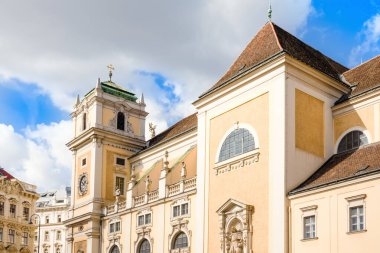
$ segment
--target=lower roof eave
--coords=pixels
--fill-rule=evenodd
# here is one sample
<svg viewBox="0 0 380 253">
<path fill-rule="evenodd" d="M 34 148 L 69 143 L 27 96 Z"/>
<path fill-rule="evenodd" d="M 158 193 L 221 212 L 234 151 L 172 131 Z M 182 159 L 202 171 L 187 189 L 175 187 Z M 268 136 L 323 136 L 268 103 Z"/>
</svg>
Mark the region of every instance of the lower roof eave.
<svg viewBox="0 0 380 253">
<path fill-rule="evenodd" d="M 293 198 L 300 194 L 304 193 L 308 193 L 319 190 L 322 190 L 328 187 L 339 187 L 339 185 L 345 183 L 356 180 L 365 178 L 376 175 L 380 176 L 380 167 L 379 169 L 373 170 L 369 172 L 358 175 L 353 176 L 330 182 L 318 185 L 308 188 L 302 188 L 293 190 L 288 193 L 288 196 Z"/>
</svg>

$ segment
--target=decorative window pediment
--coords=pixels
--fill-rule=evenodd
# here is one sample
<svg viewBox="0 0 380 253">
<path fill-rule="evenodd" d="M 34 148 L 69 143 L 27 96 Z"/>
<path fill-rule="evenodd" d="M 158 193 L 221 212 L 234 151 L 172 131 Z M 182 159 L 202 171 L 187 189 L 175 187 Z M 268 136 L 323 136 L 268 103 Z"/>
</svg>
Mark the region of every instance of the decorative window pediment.
<svg viewBox="0 0 380 253">
<path fill-rule="evenodd" d="M 252 222 L 253 206 L 245 204 L 236 200 L 230 199 L 218 209 L 217 212 L 219 216 L 220 240 L 221 243 L 220 248 L 220 253 L 225 253 L 236 252 L 247 253 L 251 252 L 252 248 Z"/>
</svg>

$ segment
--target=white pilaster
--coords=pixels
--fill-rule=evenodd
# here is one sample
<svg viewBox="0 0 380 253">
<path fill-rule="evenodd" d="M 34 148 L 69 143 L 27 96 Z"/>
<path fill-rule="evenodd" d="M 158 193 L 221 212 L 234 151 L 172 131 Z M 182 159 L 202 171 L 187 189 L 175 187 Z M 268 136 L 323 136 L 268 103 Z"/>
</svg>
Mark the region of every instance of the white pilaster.
<svg viewBox="0 0 380 253">
<path fill-rule="evenodd" d="M 207 221 L 208 212 L 206 200 L 206 195 L 209 193 L 206 193 L 206 181 L 205 179 L 208 172 L 206 168 L 206 156 L 205 158 L 206 150 L 206 114 L 207 113 L 203 112 L 198 114 L 198 129 L 197 152 L 197 183 L 196 208 L 200 212 L 195 217 L 195 223 L 194 240 L 196 243 L 194 252 L 201 253 L 206 253 L 207 251 L 208 234 L 207 233 Z"/>
<path fill-rule="evenodd" d="M 269 95 L 269 162 L 269 236 L 269 247 L 268 252 L 273 253 L 287 252 L 286 240 L 287 234 L 287 225 L 286 227 L 287 217 L 286 200 L 285 183 L 286 179 L 285 170 L 286 124 L 286 97 L 285 74 L 283 74 L 277 78 L 272 80 Z"/>
</svg>

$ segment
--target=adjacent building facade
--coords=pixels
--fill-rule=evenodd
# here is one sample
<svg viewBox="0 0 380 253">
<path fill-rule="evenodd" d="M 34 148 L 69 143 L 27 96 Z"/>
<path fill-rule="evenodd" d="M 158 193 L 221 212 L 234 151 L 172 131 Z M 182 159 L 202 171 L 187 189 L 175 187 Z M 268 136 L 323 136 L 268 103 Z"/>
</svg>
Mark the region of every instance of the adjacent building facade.
<svg viewBox="0 0 380 253">
<path fill-rule="evenodd" d="M 196 112 L 156 136 L 154 126 L 150 125 L 152 136 L 147 142 L 145 136 L 145 102 L 112 81 L 100 82 L 82 99 L 78 99 L 72 115 L 75 136 L 67 145 L 73 153 L 72 199 L 67 226 L 67 252 L 147 253 L 154 252 L 205 252 L 238 253 L 267 252 L 358 252 L 359 248 L 366 252 L 376 252 L 378 231 L 376 213 L 380 212 L 376 199 L 379 195 L 380 109 L 380 56 L 352 69 L 348 69 L 304 43 L 272 22 L 268 22 L 256 35 L 222 78 L 193 102 Z"/>
<path fill-rule="evenodd" d="M 36 212 L 40 219 L 40 228 L 36 229 L 34 238 L 35 246 L 34 252 L 38 252 L 38 242 L 39 244 L 39 252 L 44 253 L 62 253 L 66 252 L 66 239 L 67 229 L 63 223 L 68 217 L 68 211 L 70 206 L 71 192 L 71 188 L 68 187 L 64 190 L 59 190 L 40 193 L 40 197 L 36 203 Z M 37 237 L 40 232 L 40 239 Z"/>
<path fill-rule="evenodd" d="M 36 186 L 25 183 L 15 178 L 4 169 L 0 167 L 0 252 L 17 252 L 28 253 L 33 252 L 33 242 L 35 226 L 30 219 L 35 211 L 35 203 L 38 198 L 38 194 L 36 192 Z"/>
</svg>

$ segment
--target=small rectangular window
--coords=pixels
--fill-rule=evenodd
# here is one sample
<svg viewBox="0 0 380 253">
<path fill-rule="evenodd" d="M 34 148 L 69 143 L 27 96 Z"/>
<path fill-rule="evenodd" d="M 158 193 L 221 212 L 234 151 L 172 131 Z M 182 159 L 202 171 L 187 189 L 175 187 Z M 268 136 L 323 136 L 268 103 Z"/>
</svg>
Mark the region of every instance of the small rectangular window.
<svg viewBox="0 0 380 253">
<path fill-rule="evenodd" d="M 0 227 L 0 242 L 3 242 L 3 227 Z"/>
<path fill-rule="evenodd" d="M 139 217 L 138 215 L 138 226 L 143 226 L 144 224 L 144 215 L 140 215 Z"/>
<path fill-rule="evenodd" d="M 116 164 L 118 165 L 125 166 L 125 160 L 126 159 L 117 157 L 116 160 Z"/>
<path fill-rule="evenodd" d="M 62 222 L 61 215 L 57 215 L 57 222 L 60 223 Z"/>
<path fill-rule="evenodd" d="M 16 216 L 16 205 L 14 204 L 10 204 L 10 216 L 11 218 L 15 218 Z"/>
<path fill-rule="evenodd" d="M 86 158 L 83 158 L 81 162 L 81 166 L 85 166 L 87 163 L 87 162 Z"/>
<path fill-rule="evenodd" d="M 173 209 L 173 217 L 181 216 L 180 215 L 180 206 L 178 205 L 176 206 L 174 206 Z"/>
<path fill-rule="evenodd" d="M 49 216 L 46 216 L 45 219 L 45 223 L 47 224 L 51 223 L 50 222 Z"/>
<path fill-rule="evenodd" d="M 364 231 L 364 210 L 363 205 L 359 205 L 361 206 L 350 207 L 349 211 L 350 215 L 350 232 Z"/>
<path fill-rule="evenodd" d="M 24 220 L 28 221 L 29 219 L 29 208 L 28 207 L 24 207 L 23 210 L 23 216 Z"/>
<path fill-rule="evenodd" d="M 148 225 L 146 224 L 151 224 L 151 214 L 146 214 L 145 217 L 145 224 Z"/>
<path fill-rule="evenodd" d="M 120 222 L 116 222 L 115 225 L 115 232 L 121 231 L 120 230 Z"/>
<path fill-rule="evenodd" d="M 11 229 L 9 229 L 8 237 L 9 241 L 9 243 L 10 243 L 14 244 L 15 242 L 15 230 Z"/>
<path fill-rule="evenodd" d="M 109 230 L 110 233 L 119 232 L 121 229 L 121 225 L 120 221 L 116 221 L 118 222 L 114 222 L 110 223 Z"/>
<path fill-rule="evenodd" d="M 311 215 L 313 216 L 308 216 L 304 217 L 304 239 L 310 239 L 315 238 L 315 215 Z"/>
<path fill-rule="evenodd" d="M 188 214 L 188 203 L 185 203 L 181 205 L 181 215 L 185 215 Z"/>
<path fill-rule="evenodd" d="M 49 232 L 47 231 L 45 231 L 45 235 L 44 240 L 47 241 L 49 240 Z"/>
<path fill-rule="evenodd" d="M 22 245 L 28 245 L 28 233 L 27 232 L 23 232 L 22 239 Z"/>
<path fill-rule="evenodd" d="M 57 231 L 56 236 L 56 240 L 61 240 L 61 231 Z"/>
</svg>

